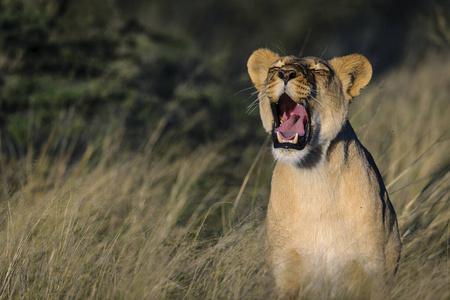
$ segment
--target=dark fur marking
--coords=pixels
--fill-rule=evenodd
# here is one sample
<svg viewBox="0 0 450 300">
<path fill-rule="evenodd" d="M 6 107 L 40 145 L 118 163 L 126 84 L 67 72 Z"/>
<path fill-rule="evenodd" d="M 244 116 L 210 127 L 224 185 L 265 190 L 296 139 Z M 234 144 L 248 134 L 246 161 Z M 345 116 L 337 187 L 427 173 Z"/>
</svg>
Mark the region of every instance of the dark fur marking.
<svg viewBox="0 0 450 300">
<path fill-rule="evenodd" d="M 350 82 L 347 89 L 347 93 L 350 94 L 350 89 L 353 87 L 354 83 L 354 82 L 356 78 L 357 73 L 356 72 L 353 72 L 349 73 L 350 78 Z"/>
</svg>

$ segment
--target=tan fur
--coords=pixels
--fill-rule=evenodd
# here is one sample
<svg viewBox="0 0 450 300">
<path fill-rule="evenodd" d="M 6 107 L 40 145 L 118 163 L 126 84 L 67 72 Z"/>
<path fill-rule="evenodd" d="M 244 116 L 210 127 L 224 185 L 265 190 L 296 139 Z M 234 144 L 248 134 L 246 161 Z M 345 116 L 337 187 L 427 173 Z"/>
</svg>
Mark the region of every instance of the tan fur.
<svg viewBox="0 0 450 300">
<path fill-rule="evenodd" d="M 373 159 L 357 138 L 347 118 L 349 104 L 369 82 L 372 74 L 371 65 L 365 57 L 356 54 L 325 61 L 314 57 L 298 58 L 291 56 L 280 57 L 266 48 L 254 52 L 248 62 L 248 72 L 259 93 L 261 118 L 265 130 L 271 134 L 274 124 L 274 118 L 269 104 L 277 102 L 281 94 L 286 93 L 297 103 L 305 103 L 311 107 L 311 139 L 303 150 L 277 148 L 272 150 L 277 161 L 273 174 L 267 221 L 269 260 L 277 288 L 282 297 L 296 297 L 300 294 L 312 298 L 323 297 L 326 292 L 336 295 L 343 289 L 354 295 L 362 295 L 357 282 L 371 282 L 378 292 L 385 283 L 392 280 L 399 260 L 401 245 L 395 212 Z M 297 70 L 299 64 L 307 67 L 309 74 L 292 79 L 286 84 L 271 68 Z M 314 78 L 315 88 L 309 83 L 308 78 Z M 373 295 L 372 290 L 368 283 L 369 295 Z M 313 93 L 315 98 L 305 98 Z"/>
</svg>

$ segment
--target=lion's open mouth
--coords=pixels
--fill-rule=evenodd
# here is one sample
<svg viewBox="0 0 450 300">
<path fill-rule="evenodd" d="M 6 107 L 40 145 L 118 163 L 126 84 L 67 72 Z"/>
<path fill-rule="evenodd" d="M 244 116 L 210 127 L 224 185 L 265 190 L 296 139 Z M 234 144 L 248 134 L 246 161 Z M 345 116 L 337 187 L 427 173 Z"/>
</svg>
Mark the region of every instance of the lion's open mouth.
<svg viewBox="0 0 450 300">
<path fill-rule="evenodd" d="M 310 118 L 306 107 L 293 101 L 285 92 L 279 99 L 277 103 L 272 104 L 272 112 L 274 116 L 274 129 L 272 135 L 274 146 L 276 148 L 288 148 L 301 150 L 305 147 L 309 140 L 310 132 Z"/>
</svg>

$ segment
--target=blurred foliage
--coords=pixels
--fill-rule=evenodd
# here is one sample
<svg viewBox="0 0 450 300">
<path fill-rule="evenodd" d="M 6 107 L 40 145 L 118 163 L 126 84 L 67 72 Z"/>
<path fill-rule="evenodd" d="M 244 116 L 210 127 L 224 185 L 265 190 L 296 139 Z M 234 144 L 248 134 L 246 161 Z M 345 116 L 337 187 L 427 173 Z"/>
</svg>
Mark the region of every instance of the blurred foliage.
<svg viewBox="0 0 450 300">
<path fill-rule="evenodd" d="M 244 102 L 251 90 L 245 67 L 247 58 L 255 48 L 268 46 L 279 52 L 329 57 L 354 52 L 364 53 L 374 65 L 375 75 L 412 54 L 419 58 L 431 47 L 447 51 L 449 46 L 448 1 L 435 0 L 425 4 L 420 1 L 375 1 L 346 0 L 331 2 L 306 0 L 302 1 L 285 0 L 261 3 L 255 0 L 222 2 L 218 1 L 137 1 L 1 0 L 0 8 L 0 127 L 3 151 L 10 157 L 20 157 L 31 151 L 38 151 L 52 133 L 64 138 L 73 138 L 81 153 L 88 139 L 93 139 L 103 131 L 93 129 L 115 122 L 125 122 L 125 146 L 131 149 L 139 149 L 158 124 L 162 124 L 167 140 L 184 140 L 188 146 L 226 138 L 225 133 L 233 133 L 233 142 L 261 140 L 263 133 L 259 126 L 257 114 L 247 115 L 245 108 L 251 101 Z"/>
<path fill-rule="evenodd" d="M 233 109 L 233 95 L 235 91 L 225 88 L 225 83 L 220 73 L 215 72 L 214 61 L 202 59 L 200 54 L 192 50 L 191 41 L 177 38 L 167 34 L 148 29 L 132 19 L 122 20 L 113 17 L 105 23 L 93 18 L 75 16 L 58 11 L 67 17 L 58 17 L 49 12 L 48 5 L 41 9 L 20 1 L 3 1 L 0 5 L 0 70 L 2 86 L 0 96 L 0 125 L 4 150 L 12 156 L 23 156 L 30 146 L 38 151 L 53 129 L 58 131 L 58 123 L 71 115 L 73 126 L 65 127 L 66 135 L 79 135 L 82 141 L 91 124 L 124 120 L 128 147 L 138 147 L 160 120 L 165 119 L 168 127 L 176 127 L 178 136 L 187 136 L 192 143 L 214 139 L 230 127 L 239 114 L 245 116 L 245 111 Z"/>
<path fill-rule="evenodd" d="M 219 53 L 230 58 L 229 69 L 238 70 L 244 67 L 250 52 L 260 47 L 270 47 L 284 54 L 296 54 L 319 56 L 326 58 L 354 53 L 363 53 L 373 64 L 376 76 L 402 62 L 405 57 L 419 59 L 432 47 L 445 51 L 449 50 L 448 40 L 450 3 L 445 0 L 399 0 L 395 1 L 383 0 L 340 0 L 336 1 L 314 0 L 289 0 L 267 1 L 251 0 L 245 1 L 233 0 L 229 1 L 211 0 L 173 1 L 155 0 L 151 1 L 139 0 L 132 1 L 116 0 L 117 4 L 125 15 L 136 17 L 145 24 L 161 30 L 167 30 L 178 35 L 191 38 L 198 47 L 212 53 Z M 447 30 L 446 47 L 442 42 L 443 27 Z M 431 39 L 431 35 L 438 35 L 438 40 Z"/>
</svg>

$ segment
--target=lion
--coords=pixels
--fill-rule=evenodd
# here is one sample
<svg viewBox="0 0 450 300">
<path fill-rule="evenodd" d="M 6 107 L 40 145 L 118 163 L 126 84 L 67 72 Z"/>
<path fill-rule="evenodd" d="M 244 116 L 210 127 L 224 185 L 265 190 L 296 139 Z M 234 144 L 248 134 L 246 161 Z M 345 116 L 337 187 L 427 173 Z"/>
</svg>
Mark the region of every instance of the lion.
<svg viewBox="0 0 450 300">
<path fill-rule="evenodd" d="M 328 61 L 315 57 L 281 56 L 267 49 L 259 49 L 250 56 L 247 66 L 251 80 L 258 91 L 260 114 L 264 129 L 272 136 L 273 144 L 272 150 L 276 163 L 273 173 L 267 216 L 268 261 L 275 280 L 275 286 L 281 298 L 294 298 L 303 295 L 313 298 L 339 295 L 343 291 L 355 296 L 362 287 L 372 296 L 385 288 L 395 275 L 401 252 L 401 244 L 396 215 L 377 167 L 371 155 L 359 141 L 348 119 L 348 110 L 351 102 L 369 82 L 372 76 L 372 66 L 364 56 L 357 54 L 334 58 Z"/>
</svg>

